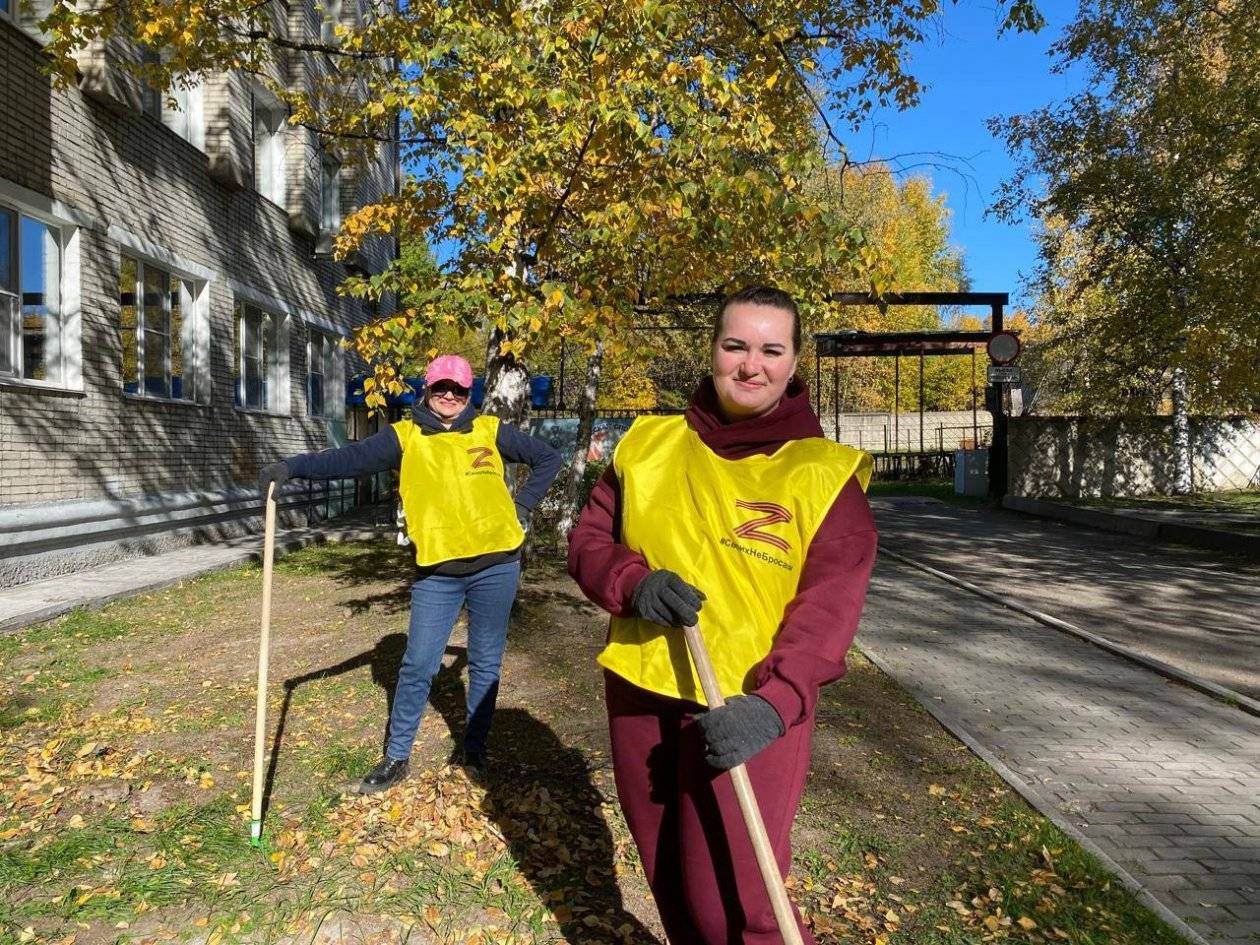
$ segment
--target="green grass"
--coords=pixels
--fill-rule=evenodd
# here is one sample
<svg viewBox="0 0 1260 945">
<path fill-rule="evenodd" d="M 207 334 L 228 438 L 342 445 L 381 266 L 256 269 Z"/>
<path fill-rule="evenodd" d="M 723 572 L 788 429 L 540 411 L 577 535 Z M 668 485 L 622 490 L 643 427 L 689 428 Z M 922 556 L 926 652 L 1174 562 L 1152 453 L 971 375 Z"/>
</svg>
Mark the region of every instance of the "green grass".
<svg viewBox="0 0 1260 945">
<path fill-rule="evenodd" d="M 1103 506 L 1126 506 L 1241 513 L 1260 512 L 1260 490 L 1238 490 L 1234 491 L 1197 493 L 1183 496 L 1161 495 L 1130 497 L 1106 497 L 1075 500 L 1083 504 Z"/>
<path fill-rule="evenodd" d="M 379 759 L 379 749 L 369 745 L 357 745 L 349 746 L 336 744 L 326 747 L 315 760 L 314 767 L 328 778 L 352 778 L 364 776 Z"/>
<path fill-rule="evenodd" d="M 872 480 L 867 490 L 870 497 L 924 496 L 937 499 L 941 501 L 971 504 L 979 504 L 985 502 L 983 498 L 955 495 L 953 482 L 948 480 L 908 479 L 904 480 Z"/>
</svg>

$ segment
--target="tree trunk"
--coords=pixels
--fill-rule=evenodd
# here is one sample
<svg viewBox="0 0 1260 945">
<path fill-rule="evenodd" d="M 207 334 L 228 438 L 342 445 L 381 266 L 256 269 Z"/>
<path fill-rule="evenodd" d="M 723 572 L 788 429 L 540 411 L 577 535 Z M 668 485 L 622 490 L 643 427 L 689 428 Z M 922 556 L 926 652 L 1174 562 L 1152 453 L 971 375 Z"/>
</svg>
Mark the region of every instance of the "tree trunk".
<svg viewBox="0 0 1260 945">
<path fill-rule="evenodd" d="M 500 343 L 506 338 L 502 330 L 497 327 L 491 331 L 487 348 L 485 390 L 481 411 L 486 414 L 494 415 L 511 424 L 521 426 L 525 420 L 529 403 L 529 375 L 524 363 L 517 359 L 514 353 L 504 355 L 499 353 Z"/>
<path fill-rule="evenodd" d="M 583 499 L 582 488 L 593 429 L 599 378 L 601 373 L 604 348 L 602 341 L 597 341 L 594 352 L 588 358 L 585 384 L 578 408 L 579 415 L 574 454 L 569 470 L 564 501 L 558 527 L 558 531 L 561 541 L 567 540 L 568 533 L 574 525 Z"/>
<path fill-rule="evenodd" d="M 1172 408 L 1173 412 L 1174 494 L 1185 495 L 1193 492 L 1192 471 L 1192 450 L 1190 424 L 1188 410 L 1188 385 L 1184 368 L 1177 367 L 1173 369 L 1171 389 Z"/>
</svg>

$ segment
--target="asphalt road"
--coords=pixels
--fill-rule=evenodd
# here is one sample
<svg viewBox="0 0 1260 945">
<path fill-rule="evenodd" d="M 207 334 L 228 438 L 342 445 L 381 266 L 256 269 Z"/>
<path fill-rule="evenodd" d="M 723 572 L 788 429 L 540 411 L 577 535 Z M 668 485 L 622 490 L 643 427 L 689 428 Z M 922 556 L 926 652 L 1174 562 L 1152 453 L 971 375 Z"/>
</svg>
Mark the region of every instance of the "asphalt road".
<svg viewBox="0 0 1260 945">
<path fill-rule="evenodd" d="M 948 504 L 930 499 L 872 499 L 880 534 L 881 545 L 1023 605 L 1067 621 L 1117 643 L 1254 698 L 1260 698 L 1260 563 L 1219 553 L 1148 541 L 978 506 Z"/>
</svg>

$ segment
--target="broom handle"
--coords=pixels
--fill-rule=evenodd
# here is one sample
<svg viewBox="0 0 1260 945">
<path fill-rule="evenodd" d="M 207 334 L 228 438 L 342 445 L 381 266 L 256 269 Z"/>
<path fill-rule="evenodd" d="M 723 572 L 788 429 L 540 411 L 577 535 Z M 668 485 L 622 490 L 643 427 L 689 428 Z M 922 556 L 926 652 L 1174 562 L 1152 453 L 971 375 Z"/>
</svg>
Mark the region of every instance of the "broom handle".
<svg viewBox="0 0 1260 945">
<path fill-rule="evenodd" d="M 260 644 L 258 667 L 253 779 L 251 813 L 251 841 L 256 842 L 261 838 L 262 816 L 267 687 L 269 658 L 269 644 L 276 513 L 275 484 L 270 482 L 266 499 Z"/>
<path fill-rule="evenodd" d="M 758 804 L 745 765 L 740 763 L 729 770 L 731 779 L 781 935 L 786 945 L 803 945 L 798 925 L 779 868 L 772 851 Z M 695 625 L 683 628 L 687 646 L 698 674 L 708 707 L 714 709 L 725 705 L 703 637 Z"/>
</svg>

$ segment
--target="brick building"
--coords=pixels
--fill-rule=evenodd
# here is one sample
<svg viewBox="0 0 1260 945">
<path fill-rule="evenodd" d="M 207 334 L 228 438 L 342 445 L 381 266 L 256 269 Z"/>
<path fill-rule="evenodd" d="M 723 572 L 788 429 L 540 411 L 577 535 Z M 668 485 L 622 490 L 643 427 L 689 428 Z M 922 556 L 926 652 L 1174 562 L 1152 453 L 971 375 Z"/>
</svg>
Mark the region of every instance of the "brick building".
<svg viewBox="0 0 1260 945">
<path fill-rule="evenodd" d="M 261 85 L 238 73 L 207 76 L 197 88 L 155 94 L 117 67 L 136 47 L 115 40 L 81 54 L 78 86 L 59 91 L 41 69 L 44 59 L 35 16 L 18 8 L 18 0 L 0 0 L 0 587 L 213 534 L 254 527 L 259 502 L 252 484 L 260 465 L 288 453 L 338 444 L 357 433 L 344 405 L 345 356 L 336 342 L 378 311 L 334 292 L 348 268 L 378 273 L 397 251 L 393 240 L 377 240 L 346 266 L 327 257 L 330 240 L 345 213 L 398 187 L 398 152 L 386 146 L 366 162 L 339 161 L 311 132 L 288 124 L 285 110 Z M 276 5 L 279 28 L 295 39 L 331 35 L 325 8 L 344 18 L 362 14 L 347 3 Z M 327 81 L 333 67 L 315 55 L 303 54 L 279 65 L 290 84 Z"/>
</svg>

